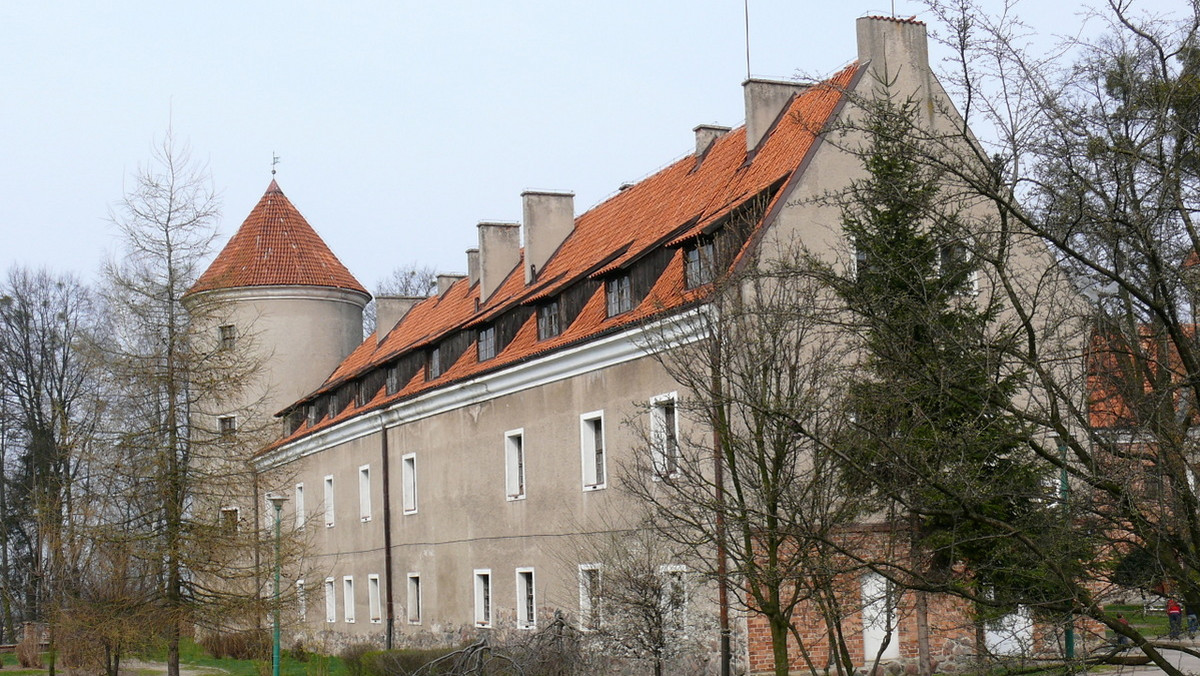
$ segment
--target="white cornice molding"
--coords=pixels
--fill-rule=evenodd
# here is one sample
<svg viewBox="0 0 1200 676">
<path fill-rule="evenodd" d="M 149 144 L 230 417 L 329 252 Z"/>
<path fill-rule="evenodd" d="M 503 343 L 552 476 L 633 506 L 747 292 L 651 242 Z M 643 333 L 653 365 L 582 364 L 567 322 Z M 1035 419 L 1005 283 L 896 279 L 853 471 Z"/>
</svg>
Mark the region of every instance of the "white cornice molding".
<svg viewBox="0 0 1200 676">
<path fill-rule="evenodd" d="M 330 301 L 347 303 L 362 308 L 368 303 L 371 297 L 359 291 L 335 287 L 307 286 L 303 285 L 265 286 L 249 286 L 207 290 L 185 297 L 185 305 L 189 299 L 202 299 L 216 303 L 283 300 Z"/>
<path fill-rule="evenodd" d="M 377 432 L 382 428 L 400 425 L 627 362 L 667 349 L 696 342 L 704 337 L 706 305 L 642 326 L 638 326 L 493 372 L 440 388 L 382 409 L 362 414 L 261 455 L 252 461 L 257 471 L 262 471 L 288 464 L 305 457 Z"/>
</svg>

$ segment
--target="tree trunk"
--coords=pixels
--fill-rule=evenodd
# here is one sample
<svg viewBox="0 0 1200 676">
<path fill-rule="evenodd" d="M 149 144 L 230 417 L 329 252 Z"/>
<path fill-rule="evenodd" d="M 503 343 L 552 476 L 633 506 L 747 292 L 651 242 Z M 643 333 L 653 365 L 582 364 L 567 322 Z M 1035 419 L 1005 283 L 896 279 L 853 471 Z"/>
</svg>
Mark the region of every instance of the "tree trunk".
<svg viewBox="0 0 1200 676">
<path fill-rule="evenodd" d="M 915 618 L 918 654 L 918 676 L 930 676 L 932 672 L 932 663 L 929 639 L 928 599 L 927 591 L 915 590 Z M 922 579 L 926 579 L 927 568 L 925 559 L 920 543 L 920 516 L 912 512 L 910 516 L 910 557 L 912 564 L 912 570 Z"/>
<path fill-rule="evenodd" d="M 788 676 L 790 667 L 787 641 L 789 628 L 789 624 L 786 619 L 778 614 L 770 614 L 768 618 L 770 629 L 774 668 L 775 676 Z"/>
</svg>

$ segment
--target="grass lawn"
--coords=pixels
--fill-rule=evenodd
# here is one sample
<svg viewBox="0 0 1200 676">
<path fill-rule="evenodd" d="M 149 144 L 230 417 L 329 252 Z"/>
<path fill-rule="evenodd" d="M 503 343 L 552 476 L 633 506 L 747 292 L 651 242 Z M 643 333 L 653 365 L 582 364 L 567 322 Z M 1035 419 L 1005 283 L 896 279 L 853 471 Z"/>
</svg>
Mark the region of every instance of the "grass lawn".
<svg viewBox="0 0 1200 676">
<path fill-rule="evenodd" d="M 219 669 L 235 676 L 271 676 L 271 657 L 264 660 L 240 660 L 228 658 L 215 658 L 188 638 L 181 642 L 180 664 Z M 346 676 L 346 670 L 340 658 L 333 656 L 328 657 L 315 654 L 309 654 L 306 661 L 302 662 L 291 658 L 285 651 L 281 658 L 280 671 L 282 676 Z M 157 661 L 165 661 L 165 651 L 158 654 L 145 656 L 141 659 Z"/>
<path fill-rule="evenodd" d="M 1109 605 L 1105 609 L 1112 614 L 1121 613 L 1132 627 L 1148 638 L 1154 638 L 1167 635 L 1169 631 L 1168 619 L 1164 610 L 1153 610 L 1146 614 L 1142 605 Z M 1111 631 L 1107 634 L 1112 635 Z"/>
<path fill-rule="evenodd" d="M 199 667 L 219 669 L 233 676 L 271 676 L 271 661 L 269 657 L 263 661 L 214 658 L 191 640 L 183 639 L 180 660 L 183 667 Z M 303 662 L 291 658 L 285 653 L 281 660 L 281 676 L 346 676 L 346 668 L 339 657 L 328 657 L 312 654 Z M 18 669 L 15 655 L 0 653 L 0 676 L 42 676 L 47 673 L 47 669 Z M 156 663 L 165 662 L 165 650 L 152 654 L 129 656 L 123 658 Z M 136 674 L 155 674 L 161 671 L 137 669 Z M 127 670 L 123 660 L 122 671 Z"/>
</svg>

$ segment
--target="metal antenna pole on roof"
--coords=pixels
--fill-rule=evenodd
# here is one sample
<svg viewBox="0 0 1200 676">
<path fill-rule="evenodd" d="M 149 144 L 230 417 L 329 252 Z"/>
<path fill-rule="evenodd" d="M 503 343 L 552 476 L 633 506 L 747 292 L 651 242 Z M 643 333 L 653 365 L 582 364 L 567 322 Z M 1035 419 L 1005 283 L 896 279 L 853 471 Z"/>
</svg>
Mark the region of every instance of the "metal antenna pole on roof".
<svg viewBox="0 0 1200 676">
<path fill-rule="evenodd" d="M 746 55 L 746 78 L 748 81 L 751 77 L 750 42 L 749 13 L 749 0 L 744 0 L 744 19 L 745 33 Z"/>
<path fill-rule="evenodd" d="M 273 152 L 272 155 L 271 172 L 272 176 L 276 176 L 276 166 L 279 162 L 281 158 Z"/>
</svg>

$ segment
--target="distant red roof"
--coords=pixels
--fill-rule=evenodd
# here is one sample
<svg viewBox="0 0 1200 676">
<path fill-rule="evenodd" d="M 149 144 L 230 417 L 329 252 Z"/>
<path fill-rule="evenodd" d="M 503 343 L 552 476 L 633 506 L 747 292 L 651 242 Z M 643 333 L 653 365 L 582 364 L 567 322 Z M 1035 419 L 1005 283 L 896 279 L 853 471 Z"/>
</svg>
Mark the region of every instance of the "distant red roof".
<svg viewBox="0 0 1200 676">
<path fill-rule="evenodd" d="M 367 294 L 366 290 L 339 260 L 280 189 L 273 179 L 265 193 L 221 252 L 188 292 L 189 294 L 219 289 L 261 286 L 312 286 L 345 289 Z"/>
<path fill-rule="evenodd" d="M 428 348 L 456 331 L 485 325 L 506 310 L 519 305 L 534 305 L 585 278 L 598 278 L 658 248 L 676 247 L 665 270 L 642 302 L 630 312 L 607 317 L 603 285 L 588 299 L 578 317 L 556 337 L 538 341 L 536 316 L 529 316 L 512 341 L 494 358 L 480 363 L 472 345 L 436 379 L 426 380 L 420 372 L 394 394 L 381 387 L 367 396 L 363 404 L 352 402 L 342 411 L 311 426 L 305 423 L 271 448 L 350 418 L 445 385 L 592 339 L 665 312 L 676 311 L 703 299 L 709 288 L 685 289 L 683 252 L 678 247 L 691 238 L 702 235 L 741 205 L 774 190 L 773 206 L 783 195 L 777 188 L 798 173 L 861 70 L 853 64 L 793 98 L 753 157 L 748 156 L 744 127 L 730 131 L 714 141 L 700 163 L 690 154 L 575 218 L 575 227 L 531 284 L 525 285 L 523 265 L 518 265 L 488 299 L 479 298 L 479 287 L 461 279 L 441 294 L 417 303 L 380 342 L 372 335 L 344 360 L 321 387 L 288 409 L 330 392 L 405 354 Z"/>
</svg>

